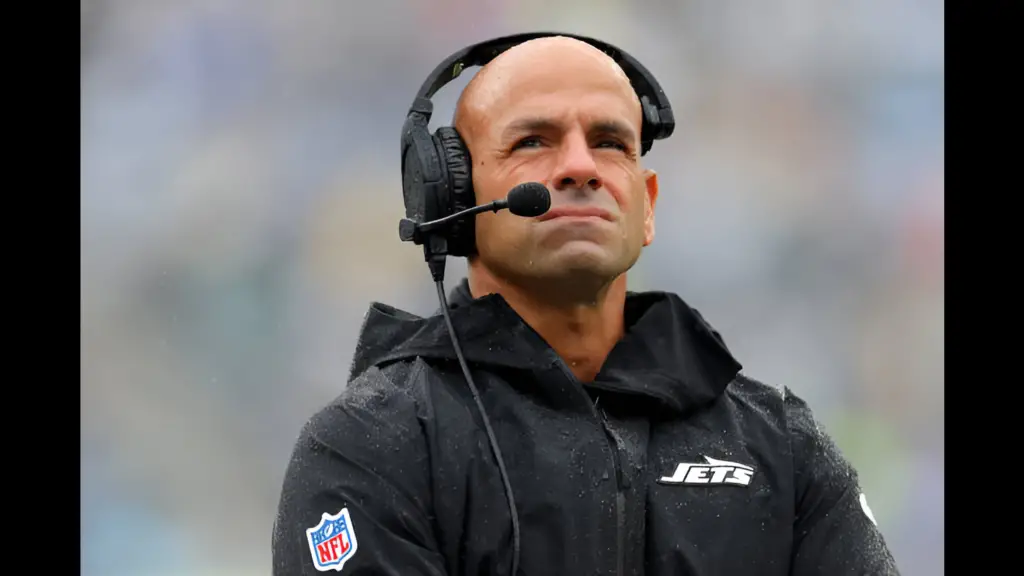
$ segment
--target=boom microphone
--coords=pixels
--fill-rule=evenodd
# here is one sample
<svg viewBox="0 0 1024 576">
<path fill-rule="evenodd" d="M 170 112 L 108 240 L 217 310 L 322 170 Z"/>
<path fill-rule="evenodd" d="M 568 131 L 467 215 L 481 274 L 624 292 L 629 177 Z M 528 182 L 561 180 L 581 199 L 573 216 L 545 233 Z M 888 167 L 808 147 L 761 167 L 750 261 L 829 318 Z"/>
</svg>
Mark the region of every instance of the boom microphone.
<svg viewBox="0 0 1024 576">
<path fill-rule="evenodd" d="M 526 182 L 513 187 L 504 199 L 500 199 L 487 204 L 475 206 L 436 220 L 420 223 L 404 218 L 400 221 L 399 230 L 399 236 L 402 241 L 411 241 L 417 244 L 422 244 L 427 233 L 446 227 L 460 219 L 488 211 L 495 212 L 507 208 L 513 214 L 524 217 L 535 217 L 544 214 L 550 207 L 550 194 L 545 186 L 538 182 Z"/>
<path fill-rule="evenodd" d="M 546 213 L 550 206 L 551 198 L 546 186 L 538 182 L 527 182 L 515 186 L 508 194 L 504 201 L 500 200 L 497 202 L 504 202 L 512 214 L 524 217 L 536 217 Z"/>
</svg>

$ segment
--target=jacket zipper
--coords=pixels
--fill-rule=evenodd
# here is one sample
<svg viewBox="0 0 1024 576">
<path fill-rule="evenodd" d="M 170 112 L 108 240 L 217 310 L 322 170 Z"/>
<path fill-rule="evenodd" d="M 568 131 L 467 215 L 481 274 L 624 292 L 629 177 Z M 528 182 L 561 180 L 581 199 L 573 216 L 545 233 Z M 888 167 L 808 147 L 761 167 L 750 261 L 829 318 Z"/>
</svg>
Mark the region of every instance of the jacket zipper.
<svg viewBox="0 0 1024 576">
<path fill-rule="evenodd" d="M 608 423 L 606 415 L 602 409 L 598 411 L 595 406 L 595 412 L 599 412 L 603 429 L 611 451 L 616 480 L 616 538 L 617 542 L 616 561 L 616 575 L 624 575 L 625 505 L 625 491 L 627 487 L 621 464 L 621 458 L 618 443 Z"/>
<path fill-rule="evenodd" d="M 556 362 L 562 370 L 564 374 L 585 396 L 595 420 L 600 424 L 610 451 L 616 484 L 616 576 L 624 576 L 624 568 L 625 512 L 627 483 L 622 468 L 618 443 L 609 425 L 604 411 L 598 409 L 574 374 L 560 357 L 556 356 Z"/>
</svg>

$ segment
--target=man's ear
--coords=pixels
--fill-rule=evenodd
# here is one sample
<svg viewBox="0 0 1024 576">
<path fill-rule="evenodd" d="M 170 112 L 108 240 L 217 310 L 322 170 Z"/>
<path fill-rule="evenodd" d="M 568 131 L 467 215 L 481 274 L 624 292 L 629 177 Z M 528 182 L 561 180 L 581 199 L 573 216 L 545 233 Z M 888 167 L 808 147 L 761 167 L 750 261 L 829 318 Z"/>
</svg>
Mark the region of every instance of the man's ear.
<svg viewBox="0 0 1024 576">
<path fill-rule="evenodd" d="M 656 202 L 658 197 L 658 183 L 657 174 L 653 170 L 647 169 L 644 174 L 645 184 L 644 207 L 644 239 L 643 246 L 648 246 L 653 242 L 655 231 L 655 220 L 654 215 Z"/>
</svg>

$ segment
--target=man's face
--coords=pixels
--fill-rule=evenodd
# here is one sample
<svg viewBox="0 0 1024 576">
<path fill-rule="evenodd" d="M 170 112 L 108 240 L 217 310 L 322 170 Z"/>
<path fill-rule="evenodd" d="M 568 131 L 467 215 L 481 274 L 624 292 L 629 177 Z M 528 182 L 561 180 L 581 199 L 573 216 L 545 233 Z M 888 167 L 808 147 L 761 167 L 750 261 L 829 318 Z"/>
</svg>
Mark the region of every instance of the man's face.
<svg viewBox="0 0 1024 576">
<path fill-rule="evenodd" d="M 505 211 L 478 216 L 476 237 L 480 262 L 498 276 L 519 281 L 554 280 L 609 281 L 628 270 L 638 258 L 642 247 L 650 243 L 654 233 L 653 210 L 658 191 L 654 172 L 644 171 L 639 164 L 641 114 L 638 100 L 621 70 L 605 55 L 587 46 L 560 39 L 544 54 L 510 55 L 509 62 L 492 62 L 493 69 L 483 69 L 469 101 L 462 131 L 473 161 L 473 181 L 478 205 L 502 198 L 517 184 L 532 181 L 544 183 L 551 193 L 551 210 L 537 218 L 522 218 Z"/>
</svg>

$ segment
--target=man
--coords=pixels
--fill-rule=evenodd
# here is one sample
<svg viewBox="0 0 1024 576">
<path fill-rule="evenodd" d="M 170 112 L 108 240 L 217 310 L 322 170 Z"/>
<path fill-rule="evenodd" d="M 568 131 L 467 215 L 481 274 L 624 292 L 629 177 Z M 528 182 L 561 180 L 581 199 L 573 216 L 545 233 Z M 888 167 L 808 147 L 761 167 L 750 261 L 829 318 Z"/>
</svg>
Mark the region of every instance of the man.
<svg viewBox="0 0 1024 576">
<path fill-rule="evenodd" d="M 509 574 L 517 564 L 519 574 L 788 575 L 896 574 L 895 565 L 858 485 L 857 477 L 798 397 L 744 377 L 716 331 L 678 297 L 664 293 L 627 294 L 626 273 L 654 238 L 658 177 L 640 164 L 641 105 L 622 69 L 602 52 L 571 37 L 546 37 L 514 46 L 482 68 L 463 93 L 454 120 L 472 159 L 472 181 L 478 205 L 500 199 L 516 184 L 537 180 L 550 188 L 551 209 L 538 218 L 523 218 L 503 211 L 476 218 L 477 254 L 469 259 L 468 278 L 452 294 L 451 317 L 500 448 L 514 498 L 506 498 L 502 473 L 440 317 L 421 318 L 378 304 L 367 315 L 348 388 L 304 427 L 286 474 L 273 537 L 274 574 L 281 576 L 339 570 L 344 574 L 429 575 Z"/>
</svg>

